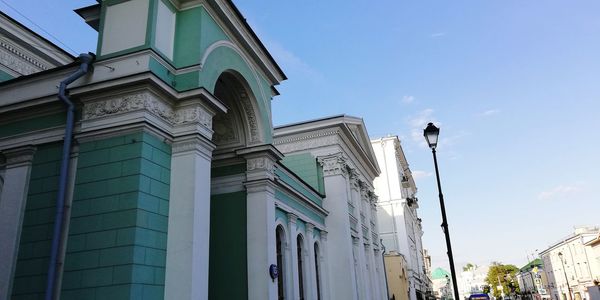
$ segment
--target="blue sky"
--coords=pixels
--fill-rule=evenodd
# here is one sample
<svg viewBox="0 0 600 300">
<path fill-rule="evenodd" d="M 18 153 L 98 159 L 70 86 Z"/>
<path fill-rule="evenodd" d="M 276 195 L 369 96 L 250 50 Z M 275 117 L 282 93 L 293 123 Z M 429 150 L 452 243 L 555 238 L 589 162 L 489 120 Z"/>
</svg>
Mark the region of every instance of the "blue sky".
<svg viewBox="0 0 600 300">
<path fill-rule="evenodd" d="M 528 254 L 541 250 L 572 231 L 574 225 L 600 225 L 599 156 L 595 153 L 599 147 L 596 117 L 600 111 L 600 2 L 596 1 L 475 1 L 378 1 L 370 3 L 362 1 L 245 1 L 235 0 L 237 5 L 290 79 L 277 87 L 281 94 L 272 102 L 275 125 L 343 113 L 364 118 L 371 138 L 390 134 L 400 136 L 419 189 L 420 214 L 424 225 L 424 244 L 432 254 L 434 267 L 447 265 L 431 152 L 424 144 L 422 130 L 428 121 L 435 121 L 441 128 L 439 155 L 440 170 L 457 268 L 468 262 L 483 264 L 494 261 L 524 265 Z M 96 1 L 1 0 L 0 9 L 29 26 L 29 22 L 7 7 L 8 3 L 77 52 L 95 52 L 96 36 L 71 10 Z M 35 31 L 48 36 L 34 26 Z"/>
</svg>

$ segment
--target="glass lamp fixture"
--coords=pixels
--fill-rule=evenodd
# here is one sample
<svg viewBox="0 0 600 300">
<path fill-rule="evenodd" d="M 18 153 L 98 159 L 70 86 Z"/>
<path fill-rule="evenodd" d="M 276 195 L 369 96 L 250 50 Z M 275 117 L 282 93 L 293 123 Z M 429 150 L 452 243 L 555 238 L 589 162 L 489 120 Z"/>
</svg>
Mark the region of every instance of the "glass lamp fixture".
<svg viewBox="0 0 600 300">
<path fill-rule="evenodd" d="M 424 136 L 428 144 L 428 145 L 431 149 L 435 149 L 437 147 L 439 132 L 439 128 L 434 125 L 434 124 L 430 122 L 424 130 Z"/>
</svg>

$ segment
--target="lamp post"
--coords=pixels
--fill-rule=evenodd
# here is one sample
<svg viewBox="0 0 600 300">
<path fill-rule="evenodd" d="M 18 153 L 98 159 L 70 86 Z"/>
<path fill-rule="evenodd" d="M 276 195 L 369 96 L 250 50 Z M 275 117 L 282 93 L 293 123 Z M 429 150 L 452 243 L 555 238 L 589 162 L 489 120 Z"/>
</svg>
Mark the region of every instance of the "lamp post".
<svg viewBox="0 0 600 300">
<path fill-rule="evenodd" d="M 562 252 L 559 252 L 558 255 L 561 262 L 562 267 L 563 271 L 567 286 L 567 290 L 569 297 L 569 299 L 572 299 L 571 293 L 571 289 L 569 284 L 568 279 L 564 265 L 563 256 Z"/>
<path fill-rule="evenodd" d="M 432 151 L 433 156 L 436 175 L 439 197 L 440 204 L 442 216 L 442 227 L 445 235 L 447 250 L 451 272 L 453 286 L 454 296 L 454 300 L 460 300 L 458 292 L 457 281 L 452 252 L 449 232 L 445 208 L 439 175 L 436 153 L 436 150 L 439 133 L 439 128 L 433 125 L 433 123 L 428 123 L 427 127 L 424 130 L 424 136 L 428 144 Z"/>
</svg>

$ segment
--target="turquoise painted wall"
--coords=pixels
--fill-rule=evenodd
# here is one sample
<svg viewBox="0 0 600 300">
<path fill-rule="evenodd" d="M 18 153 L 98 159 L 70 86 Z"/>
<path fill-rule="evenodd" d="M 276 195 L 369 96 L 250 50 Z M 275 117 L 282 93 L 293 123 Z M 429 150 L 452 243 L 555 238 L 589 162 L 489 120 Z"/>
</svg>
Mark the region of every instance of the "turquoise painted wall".
<svg viewBox="0 0 600 300">
<path fill-rule="evenodd" d="M 80 144 L 80 150 L 66 257 L 61 299 L 109 299 L 113 300 L 128 299 L 163 299 L 166 253 L 171 150 L 169 146 L 150 134 L 138 133 Z"/>
<path fill-rule="evenodd" d="M 6 81 L 14 78 L 14 77 L 7 73 L 1 70 L 0 71 L 0 82 Z"/>
<path fill-rule="evenodd" d="M 291 196 L 285 192 L 279 189 L 275 190 L 275 198 L 281 201 L 292 208 L 302 213 L 312 220 L 306 220 L 315 224 L 319 224 L 324 226 L 325 215 L 320 213 L 315 212 L 307 207 L 296 199 Z"/>
<path fill-rule="evenodd" d="M 248 282 L 247 265 L 247 248 L 246 244 L 247 232 L 247 228 L 246 191 L 211 196 L 211 213 L 209 269 L 209 299 L 214 300 L 247 299 Z"/>
<path fill-rule="evenodd" d="M 2 124 L 0 127 L 0 137 L 5 137 L 18 134 L 25 133 L 36 130 L 46 129 L 51 127 L 60 126 L 64 125 L 66 121 L 66 113 L 59 113 L 21 120 L 9 123 Z"/>
<path fill-rule="evenodd" d="M 322 167 L 318 163 L 315 157 L 314 157 L 309 153 L 301 153 L 303 154 L 286 155 L 282 161 L 285 166 L 292 171 L 303 180 L 316 190 L 323 194 L 325 193 L 324 187 L 323 174 Z"/>
<path fill-rule="evenodd" d="M 102 60 L 148 49 L 152 49 L 166 61 L 166 65 L 152 58 L 148 66 L 153 74 L 178 91 L 184 91 L 202 87 L 213 93 L 217 78 L 225 71 L 234 71 L 240 74 L 247 83 L 256 100 L 261 121 L 260 125 L 267 143 L 272 143 L 272 132 L 270 116 L 271 85 L 267 79 L 259 73 L 254 73 L 252 67 L 234 50 L 225 46 L 219 47 L 210 53 L 201 70 L 194 70 L 187 72 L 175 74 L 169 71 L 169 67 L 180 69 L 200 64 L 203 56 L 208 48 L 216 42 L 221 41 L 231 41 L 225 33 L 204 7 L 200 6 L 184 10 L 177 11 L 168 1 L 162 1 L 176 12 L 176 18 L 173 57 L 172 61 L 165 56 L 155 47 L 157 0 L 150 0 L 146 41 L 144 45 L 105 55 L 99 55 L 97 59 Z M 123 0 L 107 0 L 102 2 L 101 18 L 97 53 L 100 52 L 103 36 L 104 19 L 107 5 L 118 3 Z"/>
<path fill-rule="evenodd" d="M 39 146 L 34 156 L 24 217 L 12 293 L 12 300 L 31 299 L 43 299 L 47 277 L 47 272 L 54 219 L 60 161 L 62 144 L 55 143 Z"/>
</svg>

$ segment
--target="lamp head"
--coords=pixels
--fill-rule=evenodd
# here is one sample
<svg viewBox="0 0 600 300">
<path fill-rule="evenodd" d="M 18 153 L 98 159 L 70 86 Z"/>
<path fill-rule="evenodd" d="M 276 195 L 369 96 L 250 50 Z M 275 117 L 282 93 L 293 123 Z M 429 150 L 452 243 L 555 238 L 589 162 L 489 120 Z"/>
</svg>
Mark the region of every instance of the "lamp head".
<svg viewBox="0 0 600 300">
<path fill-rule="evenodd" d="M 434 125 L 434 124 L 430 122 L 424 130 L 424 136 L 428 144 L 428 145 L 431 149 L 435 149 L 437 147 L 439 132 L 439 128 Z"/>
</svg>

